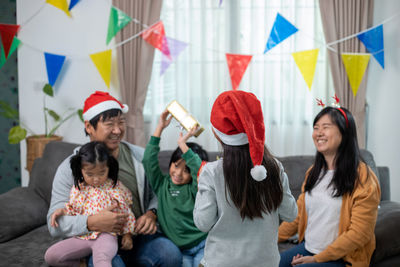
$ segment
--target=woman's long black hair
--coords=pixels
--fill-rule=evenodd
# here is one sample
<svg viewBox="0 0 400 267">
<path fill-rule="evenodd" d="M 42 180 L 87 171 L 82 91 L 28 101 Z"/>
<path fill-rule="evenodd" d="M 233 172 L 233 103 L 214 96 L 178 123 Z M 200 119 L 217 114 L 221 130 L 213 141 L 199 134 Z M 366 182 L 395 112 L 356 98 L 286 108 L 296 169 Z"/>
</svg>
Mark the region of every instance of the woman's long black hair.
<svg viewBox="0 0 400 267">
<path fill-rule="evenodd" d="M 225 180 L 225 186 L 235 206 L 239 209 L 242 219 L 248 218 L 252 219 L 257 217 L 262 218 L 262 213 L 269 213 L 277 209 L 282 201 L 283 197 L 283 190 L 280 178 L 280 170 L 276 161 L 265 146 L 264 149 L 264 155 L 262 163 L 267 171 L 267 178 L 259 182 L 253 179 L 250 174 L 250 171 L 253 166 L 250 155 L 248 144 L 240 146 L 231 146 L 222 143 L 223 149 L 223 169 Z"/>
<path fill-rule="evenodd" d="M 96 164 L 100 164 L 106 162 L 109 169 L 108 176 L 113 181 L 113 185 L 115 186 L 118 178 L 119 165 L 117 160 L 113 157 L 103 142 L 94 141 L 84 144 L 75 155 L 71 157 L 70 161 L 70 165 L 74 179 L 74 184 L 80 191 L 79 183 L 85 182 L 82 173 L 82 167 L 84 163 Z"/>
<path fill-rule="evenodd" d="M 322 116 L 327 115 L 331 118 L 332 123 L 338 127 L 342 136 L 342 140 L 339 146 L 334 160 L 335 170 L 332 180 L 329 186 L 333 186 L 334 190 L 333 197 L 340 197 L 347 193 L 351 194 L 359 178 L 358 168 L 360 161 L 364 161 L 361 157 L 357 139 L 356 127 L 354 118 L 350 112 L 345 108 L 341 108 L 346 114 L 348 120 L 347 124 L 343 114 L 335 107 L 326 107 L 318 113 L 314 120 L 313 125 L 317 123 Z M 328 167 L 323 154 L 317 151 L 314 164 L 309 173 L 305 187 L 305 191 L 310 193 L 320 178 L 326 174 Z"/>
</svg>

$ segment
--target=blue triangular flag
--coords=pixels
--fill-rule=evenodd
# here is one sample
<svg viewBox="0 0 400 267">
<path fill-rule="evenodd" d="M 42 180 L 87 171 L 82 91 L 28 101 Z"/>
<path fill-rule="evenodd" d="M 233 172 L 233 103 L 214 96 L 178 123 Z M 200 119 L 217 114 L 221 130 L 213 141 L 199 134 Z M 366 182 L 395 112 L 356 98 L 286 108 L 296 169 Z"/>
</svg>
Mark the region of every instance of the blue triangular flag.
<svg viewBox="0 0 400 267">
<path fill-rule="evenodd" d="M 288 21 L 282 16 L 281 16 L 278 12 L 273 26 L 271 30 L 269 38 L 266 44 L 266 47 L 264 53 L 265 53 L 278 44 L 287 38 L 291 35 L 298 31 L 298 29 L 292 24 Z"/>
<path fill-rule="evenodd" d="M 367 49 L 375 58 L 384 70 L 384 51 L 383 30 L 383 26 L 382 24 L 366 32 L 362 33 L 358 35 L 357 36 Z"/>
<path fill-rule="evenodd" d="M 47 72 L 49 83 L 53 87 L 55 83 L 65 60 L 65 56 L 48 53 L 44 52 L 45 57 Z"/>
<path fill-rule="evenodd" d="M 180 41 L 169 37 L 166 37 L 168 45 L 170 52 L 171 59 L 166 56 L 162 53 L 162 60 L 161 64 L 160 75 L 162 75 L 168 68 L 179 55 L 186 47 L 188 44 L 185 42 Z"/>
<path fill-rule="evenodd" d="M 71 2 L 70 2 L 68 10 L 70 10 L 80 1 L 78 0 L 71 0 Z"/>
</svg>

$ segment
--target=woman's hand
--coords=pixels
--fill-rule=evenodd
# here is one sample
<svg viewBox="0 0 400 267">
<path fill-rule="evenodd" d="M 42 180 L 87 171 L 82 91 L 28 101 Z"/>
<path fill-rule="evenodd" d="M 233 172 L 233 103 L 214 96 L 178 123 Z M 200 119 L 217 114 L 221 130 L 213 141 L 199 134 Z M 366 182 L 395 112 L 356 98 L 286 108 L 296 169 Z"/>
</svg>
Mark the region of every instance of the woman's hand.
<svg viewBox="0 0 400 267">
<path fill-rule="evenodd" d="M 293 257 L 293 259 L 291 263 L 293 266 L 298 265 L 304 264 L 307 263 L 314 263 L 316 262 L 314 257 L 312 256 L 305 256 L 298 254 L 297 255 Z"/>
<path fill-rule="evenodd" d="M 63 208 L 58 208 L 60 209 L 56 209 L 51 216 L 51 226 L 53 227 L 57 227 L 59 226 L 57 222 L 57 218 L 61 216 L 66 215 L 66 210 Z"/>
<path fill-rule="evenodd" d="M 165 128 L 169 125 L 173 117 L 171 114 L 168 118 L 169 112 L 168 110 L 164 110 L 162 114 L 160 116 L 158 124 L 154 133 L 153 136 L 158 137 L 160 137 L 163 130 Z"/>
<path fill-rule="evenodd" d="M 123 235 L 121 242 L 121 249 L 124 250 L 131 250 L 133 246 L 133 244 L 132 237 L 130 233 L 127 233 Z"/>
</svg>

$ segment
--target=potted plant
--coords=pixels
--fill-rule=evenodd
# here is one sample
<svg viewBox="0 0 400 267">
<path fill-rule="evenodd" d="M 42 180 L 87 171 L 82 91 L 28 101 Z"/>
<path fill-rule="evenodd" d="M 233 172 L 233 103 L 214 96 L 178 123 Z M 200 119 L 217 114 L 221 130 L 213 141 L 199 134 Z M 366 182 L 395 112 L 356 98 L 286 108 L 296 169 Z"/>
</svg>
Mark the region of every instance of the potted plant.
<svg viewBox="0 0 400 267">
<path fill-rule="evenodd" d="M 63 115 L 60 115 L 46 106 L 46 97 L 54 97 L 54 92 L 52 87 L 50 84 L 46 84 L 43 88 L 44 95 L 43 98 L 43 110 L 45 127 L 44 134 L 38 135 L 19 120 L 19 112 L 4 101 L 0 101 L 0 115 L 17 121 L 19 125 L 12 127 L 9 131 L 8 140 L 10 144 L 16 144 L 25 139 L 27 143 L 27 165 L 26 169 L 30 172 L 35 159 L 42 156 L 43 151 L 46 144 L 52 141 L 57 141 L 62 140 L 62 137 L 55 135 L 55 131 L 65 122 L 77 114 L 83 123 L 82 110 L 78 108 L 78 110 L 70 108 L 65 111 Z M 54 120 L 52 124 L 49 123 L 50 119 Z M 29 136 L 27 137 L 28 132 Z"/>
</svg>

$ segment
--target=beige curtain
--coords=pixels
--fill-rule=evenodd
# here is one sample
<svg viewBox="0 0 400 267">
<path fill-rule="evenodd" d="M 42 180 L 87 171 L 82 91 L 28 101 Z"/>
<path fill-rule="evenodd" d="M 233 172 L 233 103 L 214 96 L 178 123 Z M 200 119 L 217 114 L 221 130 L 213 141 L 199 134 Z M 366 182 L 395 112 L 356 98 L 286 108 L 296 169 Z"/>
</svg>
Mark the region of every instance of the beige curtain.
<svg viewBox="0 0 400 267">
<path fill-rule="evenodd" d="M 325 37 L 327 43 L 335 41 L 354 34 L 371 27 L 373 15 L 373 0 L 319 0 L 322 23 Z M 360 53 L 366 52 L 364 45 L 356 37 L 330 46 L 339 53 L 329 51 L 329 60 L 335 91 L 340 100 L 340 104 L 351 112 L 355 118 L 357 126 L 358 140 L 361 148 L 365 148 L 365 128 L 366 92 L 367 70 L 355 98 L 353 94 L 342 61 L 340 53 L 348 52 L 353 53 L 359 52 Z"/>
<path fill-rule="evenodd" d="M 127 129 L 125 139 L 129 142 L 144 147 L 146 143 L 144 132 L 144 126 L 143 111 L 147 90 L 151 75 L 154 55 L 154 48 L 144 41 L 142 38 L 138 37 L 127 43 L 119 47 L 117 51 L 118 55 L 118 69 L 122 100 L 125 103 L 129 106 L 129 111 L 127 115 Z M 146 25 L 151 25 L 160 19 L 162 0 L 113 0 L 113 5 L 121 10 L 133 18 Z M 116 39 L 117 43 L 130 37 L 138 33 L 144 29 L 143 25 L 133 22 L 131 22 L 117 34 Z"/>
</svg>

